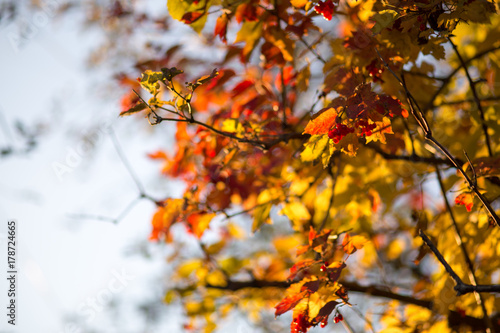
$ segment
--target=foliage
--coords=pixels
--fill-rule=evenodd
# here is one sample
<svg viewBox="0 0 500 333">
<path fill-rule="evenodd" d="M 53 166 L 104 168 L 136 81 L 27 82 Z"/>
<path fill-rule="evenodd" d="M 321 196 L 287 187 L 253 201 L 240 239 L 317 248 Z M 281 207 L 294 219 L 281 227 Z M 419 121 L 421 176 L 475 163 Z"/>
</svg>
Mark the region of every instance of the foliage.
<svg viewBox="0 0 500 333">
<path fill-rule="evenodd" d="M 416 0 L 400 1 L 267 0 L 225 1 L 201 0 L 167 1 L 168 14 L 203 36 L 200 49 L 221 51 L 222 57 L 186 53 L 181 45 L 156 46 L 157 54 L 137 62 L 135 68 L 142 76 L 120 74 L 119 81 L 130 90 L 123 98 L 121 115 L 143 114 L 150 123 L 175 131 L 175 151 L 154 151 L 149 157 L 162 163 L 162 174 L 185 182 L 184 196 L 152 200 L 158 208 L 152 219 L 151 240 L 166 242 L 177 251 L 168 260 L 175 269 L 172 286 L 166 293 L 165 302 L 180 301 L 189 320 L 186 329 L 211 331 L 234 311 L 243 311 L 255 322 L 263 321 L 267 312 L 274 310 L 276 317 L 291 312 L 291 332 L 305 332 L 313 326 L 341 323 L 358 331 L 399 332 L 499 331 L 498 312 L 500 301 L 495 292 L 499 279 L 500 255 L 498 205 L 500 194 L 500 120 L 498 116 L 500 27 L 496 4 L 487 0 L 450 1 Z M 430 236 L 441 256 L 466 284 L 491 286 L 490 292 L 454 294 L 455 278 L 438 263 L 418 233 Z M 123 7 L 107 14 L 110 21 L 129 17 L 136 24 L 164 22 Z M 186 250 L 181 224 L 201 251 L 195 254 Z M 350 301 L 353 294 L 362 294 L 369 307 Z"/>
</svg>

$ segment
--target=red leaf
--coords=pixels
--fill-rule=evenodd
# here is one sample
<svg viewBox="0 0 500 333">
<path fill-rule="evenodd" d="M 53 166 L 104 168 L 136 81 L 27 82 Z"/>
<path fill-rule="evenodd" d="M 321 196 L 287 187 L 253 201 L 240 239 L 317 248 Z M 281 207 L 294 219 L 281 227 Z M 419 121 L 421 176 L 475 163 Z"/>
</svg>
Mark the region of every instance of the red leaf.
<svg viewBox="0 0 500 333">
<path fill-rule="evenodd" d="M 455 198 L 455 202 L 456 204 L 465 206 L 468 212 L 469 212 L 472 210 L 473 204 L 473 197 L 471 193 L 462 193 Z"/>
<path fill-rule="evenodd" d="M 250 87 L 254 85 L 254 82 L 250 80 L 244 80 L 237 84 L 232 90 L 232 97 L 235 97 L 239 95 L 249 88 Z"/>
<path fill-rule="evenodd" d="M 240 23 L 245 19 L 245 21 L 257 21 L 258 19 L 257 10 L 257 6 L 251 2 L 244 3 L 238 6 L 235 13 L 235 17 L 237 22 Z"/>
<path fill-rule="evenodd" d="M 408 116 L 408 111 L 406 110 L 402 107 L 402 103 L 396 98 L 394 98 L 388 95 L 380 95 L 379 97 L 379 101 L 383 108 L 388 111 L 390 116 L 399 115 L 403 116 L 405 118 L 409 117 Z"/>
<path fill-rule="evenodd" d="M 278 316 L 292 309 L 305 297 L 310 293 L 307 291 L 303 291 L 303 292 L 296 294 L 292 296 L 289 296 L 285 298 L 275 307 L 276 311 L 275 312 L 275 316 Z"/>
<path fill-rule="evenodd" d="M 180 20 L 186 24 L 191 24 L 200 19 L 204 12 L 186 12 Z"/>
</svg>

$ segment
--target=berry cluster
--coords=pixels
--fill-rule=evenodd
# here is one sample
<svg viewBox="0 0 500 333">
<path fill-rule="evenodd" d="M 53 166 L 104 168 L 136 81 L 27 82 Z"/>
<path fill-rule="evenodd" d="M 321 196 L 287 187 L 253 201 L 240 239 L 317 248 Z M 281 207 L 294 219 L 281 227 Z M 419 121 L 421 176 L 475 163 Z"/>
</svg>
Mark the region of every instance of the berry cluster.
<svg viewBox="0 0 500 333">
<path fill-rule="evenodd" d="M 291 324 L 291 333 L 306 333 L 311 326 L 312 326 L 307 317 L 307 315 L 302 314 L 298 314 L 293 320 Z"/>
<path fill-rule="evenodd" d="M 325 1 L 320 1 L 314 8 L 315 11 L 323 16 L 326 20 L 330 21 L 332 19 L 335 8 L 334 4 L 332 0 L 327 0 Z"/>
<path fill-rule="evenodd" d="M 335 144 L 339 143 L 342 138 L 348 134 L 354 132 L 354 129 L 347 126 L 343 124 L 337 124 L 335 128 L 331 129 L 328 133 L 328 137 L 333 140 Z"/>
<path fill-rule="evenodd" d="M 339 313 L 338 312 L 334 318 L 334 323 L 338 323 L 343 320 L 343 318 L 342 314 Z"/>
</svg>

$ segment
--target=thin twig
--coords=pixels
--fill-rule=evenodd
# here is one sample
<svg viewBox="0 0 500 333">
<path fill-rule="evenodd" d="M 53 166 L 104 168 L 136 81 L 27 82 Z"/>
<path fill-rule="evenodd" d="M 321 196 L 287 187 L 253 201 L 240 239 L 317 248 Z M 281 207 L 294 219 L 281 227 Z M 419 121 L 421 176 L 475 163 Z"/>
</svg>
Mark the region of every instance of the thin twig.
<svg viewBox="0 0 500 333">
<path fill-rule="evenodd" d="M 332 181 L 331 190 L 332 191 L 327 209 L 326 214 L 323 220 L 318 229 L 318 232 L 321 232 L 325 226 L 328 219 L 330 215 L 330 211 L 333 206 L 334 202 L 335 192 L 334 194 L 337 181 L 340 171 L 340 155 L 339 157 L 336 166 L 337 169 L 335 175 L 334 175 L 332 171 L 333 163 L 330 163 L 328 170 L 328 172 L 330 176 Z"/>
<path fill-rule="evenodd" d="M 430 110 L 433 108 L 435 100 L 448 85 L 451 81 L 452 78 L 459 72 L 462 67 L 462 63 L 461 65 L 455 68 L 445 79 L 442 84 L 436 91 L 430 99 L 426 106 L 425 105 L 424 110 Z M 489 53 L 494 52 L 500 49 L 500 45 L 495 47 L 491 48 L 478 53 L 476 55 L 469 59 L 464 61 L 464 64 L 467 65 L 472 61 L 476 59 L 480 58 L 488 54 Z"/>
<path fill-rule="evenodd" d="M 129 174 L 135 183 L 139 191 L 141 196 L 146 194 L 143 186 L 131 166 L 123 151 L 115 133 L 113 129 L 111 127 L 110 129 L 110 136 L 112 140 L 113 144 L 114 147 L 120 159 L 127 170 Z"/>
<path fill-rule="evenodd" d="M 468 268 L 469 279 L 472 285 L 478 285 L 476 277 L 474 271 L 474 266 L 469 256 L 465 245 L 459 228 L 453 212 L 446 195 L 446 191 L 443 182 L 440 171 L 438 167 L 436 167 L 436 173 L 438 181 L 446 208 L 451 219 L 454 228 L 455 234 L 455 239 L 461 250 Z M 476 299 L 476 303 L 481 307 L 483 314 L 483 319 L 485 324 L 488 328 L 489 332 L 493 332 L 493 325 L 488 315 L 488 313 L 484 303 L 484 299 L 480 293 L 474 291 L 474 295 Z"/>
<path fill-rule="evenodd" d="M 464 70 L 466 75 L 469 82 L 470 88 L 477 106 L 479 113 L 482 125 L 483 132 L 485 136 L 485 140 L 488 151 L 490 158 L 493 154 L 490 141 L 490 137 L 488 133 L 488 127 L 485 120 L 484 111 L 482 107 L 481 102 L 476 89 L 475 84 L 471 77 L 466 64 L 464 60 L 458 50 L 457 46 L 453 42 L 450 37 L 446 37 L 452 46 Z"/>
</svg>

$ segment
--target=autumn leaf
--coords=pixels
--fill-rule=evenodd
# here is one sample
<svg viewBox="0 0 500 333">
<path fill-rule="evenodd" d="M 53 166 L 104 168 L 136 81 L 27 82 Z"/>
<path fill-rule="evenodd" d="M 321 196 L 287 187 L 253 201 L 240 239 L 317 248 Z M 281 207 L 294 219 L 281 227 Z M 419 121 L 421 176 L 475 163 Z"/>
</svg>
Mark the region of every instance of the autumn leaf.
<svg viewBox="0 0 500 333">
<path fill-rule="evenodd" d="M 367 241 L 366 237 L 356 235 L 352 237 L 348 234 L 347 233 L 344 237 L 342 244 L 344 252 L 350 255 L 354 253 L 358 250 L 362 248 Z"/>
<path fill-rule="evenodd" d="M 219 73 L 217 70 L 218 69 L 214 69 L 211 74 L 203 76 L 192 83 L 188 83 L 187 86 L 187 87 L 193 91 L 199 86 L 208 82 L 220 74 Z"/>
<path fill-rule="evenodd" d="M 223 14 L 217 18 L 215 27 L 214 32 L 214 36 L 219 36 L 222 42 L 227 43 L 227 37 L 226 39 L 227 29 L 229 19 L 227 14 Z"/>
<path fill-rule="evenodd" d="M 189 215 L 187 218 L 187 222 L 190 229 L 197 238 L 201 238 L 201 237 L 207 228 L 208 228 L 211 221 L 216 215 L 215 213 L 197 212 L 199 213 L 194 213 Z"/>
<path fill-rule="evenodd" d="M 191 24 L 195 22 L 201 18 L 204 14 L 204 12 L 187 12 L 182 16 L 181 21 L 185 23 L 186 24 Z"/>
<path fill-rule="evenodd" d="M 153 229 L 150 236 L 150 240 L 159 240 L 161 236 L 168 236 L 169 231 L 171 226 L 177 221 L 177 219 L 181 214 L 184 200 L 180 199 L 167 199 L 157 210 L 153 217 L 152 222 Z"/>
<path fill-rule="evenodd" d="M 168 81 L 170 81 L 176 76 L 183 73 L 183 70 L 180 70 L 175 67 L 171 67 L 173 68 L 161 68 L 162 74 L 163 72 L 164 78 Z"/>
<path fill-rule="evenodd" d="M 328 134 L 331 128 L 335 125 L 338 114 L 337 110 L 333 108 L 326 108 L 321 110 L 316 114 L 312 118 L 304 129 L 304 133 L 314 135 Z"/>
<path fill-rule="evenodd" d="M 141 101 L 135 105 L 131 107 L 127 110 L 121 112 L 120 115 L 121 116 L 127 116 L 141 111 L 147 108 L 147 105 Z"/>
<path fill-rule="evenodd" d="M 279 304 L 275 306 L 275 316 L 278 316 L 292 309 L 303 299 L 309 294 L 309 290 L 306 290 L 292 296 L 289 296 L 283 299 Z"/>
<path fill-rule="evenodd" d="M 473 194 L 469 193 L 460 193 L 455 199 L 455 204 L 465 206 L 466 209 L 469 213 L 472 209 L 473 205 Z"/>
</svg>

